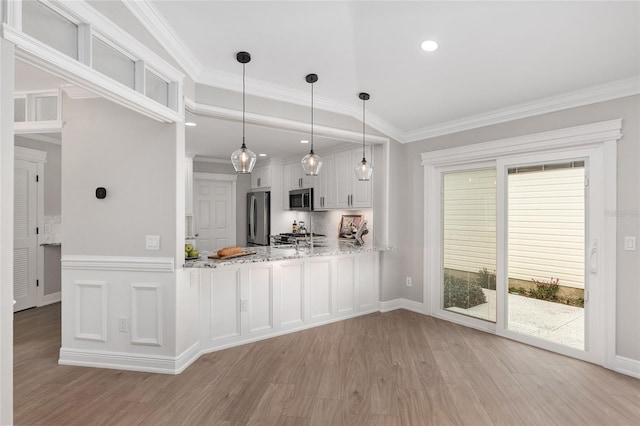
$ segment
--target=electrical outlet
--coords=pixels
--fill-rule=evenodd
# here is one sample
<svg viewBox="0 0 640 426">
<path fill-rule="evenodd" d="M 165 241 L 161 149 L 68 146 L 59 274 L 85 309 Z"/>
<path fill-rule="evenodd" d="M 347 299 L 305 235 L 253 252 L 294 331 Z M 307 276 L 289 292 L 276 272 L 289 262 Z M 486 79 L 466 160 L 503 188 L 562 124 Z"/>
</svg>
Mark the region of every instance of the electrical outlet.
<svg viewBox="0 0 640 426">
<path fill-rule="evenodd" d="M 636 249 L 636 237 L 634 236 L 625 236 L 624 239 L 624 249 L 628 251 L 635 251 Z"/>
<path fill-rule="evenodd" d="M 158 235 L 146 235 L 146 250 L 160 250 L 160 236 Z"/>
<path fill-rule="evenodd" d="M 241 299 L 240 302 L 240 310 L 241 312 L 245 312 L 248 311 L 248 299 Z"/>
<path fill-rule="evenodd" d="M 118 321 L 118 326 L 119 332 L 125 332 L 125 334 L 128 330 L 127 318 L 119 318 Z"/>
<path fill-rule="evenodd" d="M 408 276 L 406 278 L 406 286 L 408 287 L 412 287 L 412 278 Z"/>
</svg>

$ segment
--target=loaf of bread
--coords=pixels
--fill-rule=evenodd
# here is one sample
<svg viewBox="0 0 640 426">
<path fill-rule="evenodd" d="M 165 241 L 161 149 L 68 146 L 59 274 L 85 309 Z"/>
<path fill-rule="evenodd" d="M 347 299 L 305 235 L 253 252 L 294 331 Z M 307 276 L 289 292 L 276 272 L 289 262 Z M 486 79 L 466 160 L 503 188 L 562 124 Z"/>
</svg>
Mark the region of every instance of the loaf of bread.
<svg viewBox="0 0 640 426">
<path fill-rule="evenodd" d="M 217 251 L 217 255 L 220 257 L 224 257 L 236 254 L 242 253 L 242 248 L 240 247 L 227 247 Z"/>
</svg>

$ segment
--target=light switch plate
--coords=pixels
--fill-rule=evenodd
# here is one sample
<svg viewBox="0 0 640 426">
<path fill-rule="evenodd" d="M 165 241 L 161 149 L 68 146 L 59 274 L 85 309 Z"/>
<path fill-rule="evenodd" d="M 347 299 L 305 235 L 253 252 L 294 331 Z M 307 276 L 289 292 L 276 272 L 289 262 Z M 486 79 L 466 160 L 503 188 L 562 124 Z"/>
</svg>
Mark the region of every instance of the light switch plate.
<svg viewBox="0 0 640 426">
<path fill-rule="evenodd" d="M 158 235 L 147 235 L 146 238 L 146 250 L 160 250 L 160 236 Z"/>
<path fill-rule="evenodd" d="M 636 249 L 636 237 L 634 236 L 625 236 L 624 239 L 624 249 L 630 251 L 635 251 Z"/>
</svg>

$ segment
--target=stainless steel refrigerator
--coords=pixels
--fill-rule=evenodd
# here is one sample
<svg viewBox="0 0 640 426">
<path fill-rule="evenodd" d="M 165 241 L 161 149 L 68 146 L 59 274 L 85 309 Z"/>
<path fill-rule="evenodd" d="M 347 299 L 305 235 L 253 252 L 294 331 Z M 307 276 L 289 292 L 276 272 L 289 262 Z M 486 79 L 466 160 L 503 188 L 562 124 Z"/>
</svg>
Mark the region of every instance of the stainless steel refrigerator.
<svg viewBox="0 0 640 426">
<path fill-rule="evenodd" d="M 270 225 L 270 191 L 259 191 L 257 192 L 251 192 L 247 194 L 247 246 L 265 246 L 269 245 Z"/>
</svg>

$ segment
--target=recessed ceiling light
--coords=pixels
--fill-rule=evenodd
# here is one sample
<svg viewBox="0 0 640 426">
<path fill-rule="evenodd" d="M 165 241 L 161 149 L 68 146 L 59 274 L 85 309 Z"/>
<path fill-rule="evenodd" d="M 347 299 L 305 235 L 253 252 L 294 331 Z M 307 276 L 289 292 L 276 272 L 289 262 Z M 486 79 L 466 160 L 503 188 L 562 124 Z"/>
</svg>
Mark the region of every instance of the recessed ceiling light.
<svg viewBox="0 0 640 426">
<path fill-rule="evenodd" d="M 309 143 L 309 141 L 307 140 L 300 140 L 300 143 L 305 144 Z"/>
<path fill-rule="evenodd" d="M 197 125 L 197 123 L 193 122 L 185 122 L 185 126 L 192 127 L 198 126 Z"/>
<path fill-rule="evenodd" d="M 421 47 L 424 50 L 428 52 L 432 52 L 438 49 L 438 43 L 432 40 L 426 40 L 422 42 Z"/>
<path fill-rule="evenodd" d="M 265 153 L 259 153 L 258 155 L 261 157 L 265 157 L 268 155 Z"/>
</svg>

